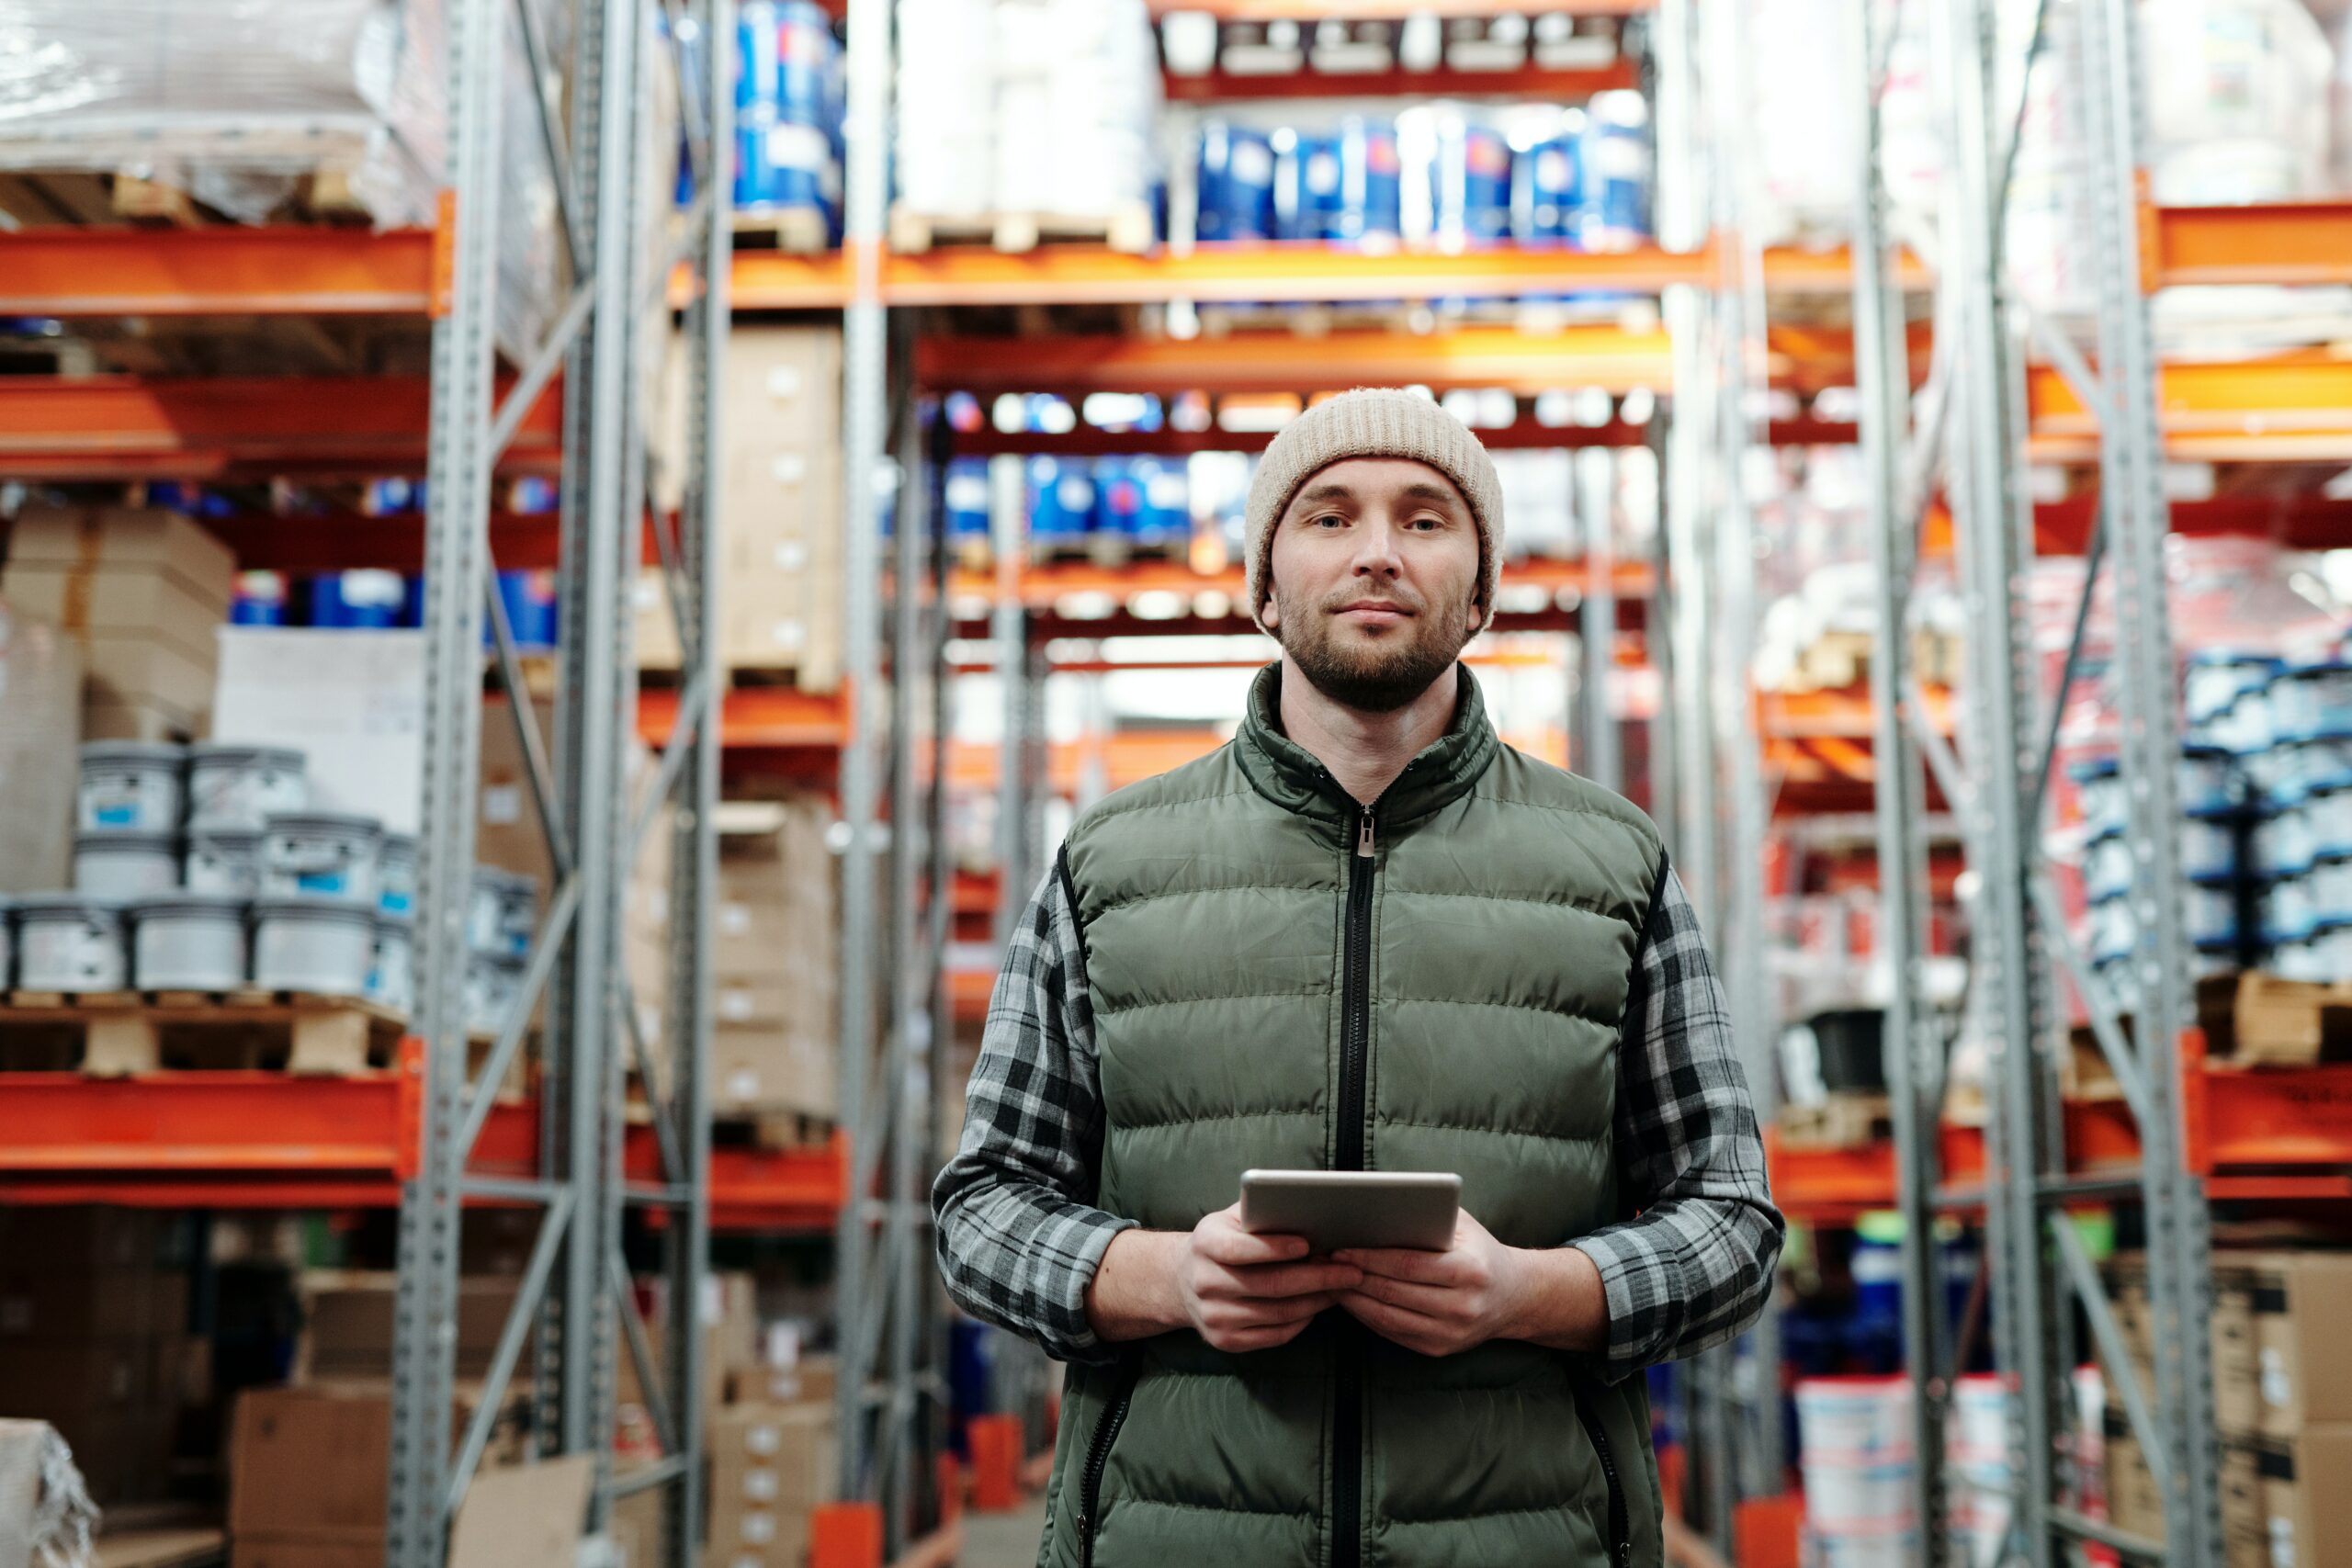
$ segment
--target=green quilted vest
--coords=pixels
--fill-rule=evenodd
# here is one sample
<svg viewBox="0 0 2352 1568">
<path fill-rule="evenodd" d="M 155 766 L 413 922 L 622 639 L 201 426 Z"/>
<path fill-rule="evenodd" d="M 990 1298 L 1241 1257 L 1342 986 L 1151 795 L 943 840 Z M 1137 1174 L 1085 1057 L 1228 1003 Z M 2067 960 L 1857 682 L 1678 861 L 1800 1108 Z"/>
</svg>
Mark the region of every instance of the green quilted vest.
<svg viewBox="0 0 2352 1568">
<path fill-rule="evenodd" d="M 1611 1139 L 1619 1037 L 1634 956 L 1661 862 L 1657 831 L 1628 802 L 1499 743 L 1466 669 L 1453 725 L 1366 810 L 1278 729 L 1278 665 L 1260 676 L 1238 738 L 1209 757 L 1106 798 L 1074 825 L 1061 863 L 1084 945 L 1106 1115 L 1099 1203 L 1153 1229 L 1183 1231 L 1236 1199 L 1241 1170 L 1254 1167 L 1456 1171 L 1466 1210 L 1509 1246 L 1559 1246 L 1620 1218 Z M 1657 1482 L 1641 1380 L 1603 1386 L 1572 1355 L 1511 1341 L 1436 1359 L 1403 1350 L 1330 1311 L 1284 1348 L 1222 1354 L 1188 1330 L 1126 1346 L 1117 1365 L 1069 1369 L 1040 1563 L 1046 1568 L 1648 1568 L 1662 1562 Z"/>
</svg>

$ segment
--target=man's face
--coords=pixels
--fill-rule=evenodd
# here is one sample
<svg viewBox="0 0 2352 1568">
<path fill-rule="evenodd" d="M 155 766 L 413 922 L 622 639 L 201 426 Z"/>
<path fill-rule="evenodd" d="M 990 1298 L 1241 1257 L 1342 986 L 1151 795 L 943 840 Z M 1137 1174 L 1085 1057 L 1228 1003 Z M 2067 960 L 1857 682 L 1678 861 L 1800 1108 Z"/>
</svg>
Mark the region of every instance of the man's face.
<svg viewBox="0 0 2352 1568">
<path fill-rule="evenodd" d="M 1274 526 L 1269 563 L 1271 592 L 1264 622 L 1308 680 L 1329 699 L 1360 711 L 1391 712 L 1414 700 L 1449 667 L 1482 622 L 1485 607 L 1476 602 L 1481 563 L 1479 534 L 1465 499 L 1449 479 L 1428 465 L 1404 458 L 1356 458 L 1332 464 L 1307 479 Z"/>
</svg>

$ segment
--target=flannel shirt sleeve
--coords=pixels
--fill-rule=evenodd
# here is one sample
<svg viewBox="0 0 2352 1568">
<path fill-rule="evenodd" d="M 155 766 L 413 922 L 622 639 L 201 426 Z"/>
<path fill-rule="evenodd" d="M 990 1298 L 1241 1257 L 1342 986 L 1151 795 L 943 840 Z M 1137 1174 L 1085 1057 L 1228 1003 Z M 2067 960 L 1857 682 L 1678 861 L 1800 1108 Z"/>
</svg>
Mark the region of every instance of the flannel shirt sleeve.
<svg viewBox="0 0 2352 1568">
<path fill-rule="evenodd" d="M 1093 1205 L 1104 1122 L 1081 940 L 1058 863 L 1048 871 L 1014 930 L 989 1005 L 979 1054 L 968 1082 L 965 1122 L 957 1151 L 935 1179 L 932 1193 L 936 1256 L 950 1295 L 968 1314 L 1032 1339 L 1059 1361 L 1105 1362 L 1116 1354 L 1093 1331 L 1086 1314 L 1086 1294 L 1112 1237 L 1136 1224 Z"/>
<path fill-rule="evenodd" d="M 1761 1314 L 1784 1236 L 1784 1221 L 1770 1199 L 1762 1142 L 1733 1037 L 1724 995 L 1680 882 L 1662 863 L 1625 1015 L 1614 1126 L 1621 1198 L 1634 1217 L 1575 1242 L 1600 1269 L 1610 1314 L 1608 1343 L 1598 1370 L 1613 1381 L 1655 1362 L 1686 1357 L 1736 1337 Z"/>
</svg>

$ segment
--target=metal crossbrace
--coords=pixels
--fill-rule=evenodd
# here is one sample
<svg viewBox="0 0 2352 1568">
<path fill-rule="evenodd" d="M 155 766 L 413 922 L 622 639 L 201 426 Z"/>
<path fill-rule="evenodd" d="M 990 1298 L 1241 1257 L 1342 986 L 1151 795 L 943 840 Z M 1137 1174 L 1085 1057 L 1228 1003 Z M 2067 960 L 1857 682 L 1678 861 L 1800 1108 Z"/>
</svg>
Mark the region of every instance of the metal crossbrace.
<svg viewBox="0 0 2352 1568">
<path fill-rule="evenodd" d="M 614 1297 L 615 1308 L 658 1447 L 665 1453 L 677 1453 L 681 1447 L 678 1428 L 673 1421 L 650 1348 L 633 1302 L 633 1294 L 628 1267 L 616 1245 L 606 1253 L 606 1280 Z"/>
<path fill-rule="evenodd" d="M 2104 561 L 2108 534 L 2106 510 L 2103 500 L 2095 505 L 2086 558 L 2085 584 L 2077 604 L 2059 682 L 2051 702 L 2037 761 L 2030 776 L 2033 795 L 2027 820 L 2039 828 L 2043 819 L 2049 785 L 2062 732 L 2065 708 L 2080 671 L 2083 650 Z"/>
<path fill-rule="evenodd" d="M 2101 1358 L 2122 1399 L 2128 1421 L 2159 1489 L 2169 1489 L 2172 1476 L 2168 1453 L 2092 1258 L 2067 1215 L 2057 1212 L 2047 1216 L 2051 1235 L 2069 1281 L 2089 1324 Z"/>
<path fill-rule="evenodd" d="M 488 444 L 492 461 L 503 455 L 576 344 L 579 334 L 590 317 L 598 294 L 593 276 L 579 283 L 559 319 L 497 408 Z"/>
<path fill-rule="evenodd" d="M 464 1498 L 504 1405 L 504 1395 L 542 1301 L 556 1260 L 567 1238 L 574 1210 L 571 1193 L 559 1190 L 550 1197 L 514 1303 L 506 1316 L 449 1478 L 444 1508 L 453 1518 Z"/>
<path fill-rule="evenodd" d="M 550 74 L 545 45 L 533 0 L 514 0 L 514 6 L 532 86 L 531 96 L 550 170 L 560 231 L 571 272 L 576 277 L 582 273 L 583 239 L 579 228 L 571 167 L 565 138 L 558 127 L 558 117 L 546 94 Z"/>
<path fill-rule="evenodd" d="M 649 840 L 692 753 L 692 740 L 704 725 L 704 717 L 716 680 L 710 665 L 706 663 L 693 675 L 678 705 L 662 751 L 657 772 L 644 804 L 624 839 L 625 863 L 633 863 Z"/>
<path fill-rule="evenodd" d="M 646 1038 L 639 1016 L 634 986 L 624 966 L 616 975 L 616 1008 L 631 1048 L 631 1059 L 642 1084 L 665 1179 L 675 1184 L 693 1180 L 677 1131 L 673 1100 L 662 1094 L 650 1042 Z"/>
<path fill-rule="evenodd" d="M 2166 1540 L 2175 1563 L 2214 1568 L 2223 1561 L 2208 1319 L 2211 1308 L 2210 1217 L 2201 1183 L 2186 1169 L 2178 1082 L 2178 1045 L 2194 1014 L 2188 996 L 2188 950 L 2181 910 L 2178 842 L 2177 697 L 2162 547 L 2170 518 L 2161 485 L 2162 441 L 2156 409 L 2158 366 L 2142 276 L 2138 214 L 2140 150 L 2145 143 L 2136 21 L 2129 0 L 2088 0 L 2082 20 L 2081 95 L 2090 130 L 2090 248 L 2098 271 L 2100 363 L 2116 416 L 2100 443 L 2101 491 L 2112 528 L 2118 621 L 2115 682 L 2121 718 L 2120 756 L 2134 848 L 2132 905 L 2138 939 L 2132 959 L 2139 1001 L 2135 1040 L 2148 1089 L 2148 1114 L 2140 1126 L 2146 1212 L 2156 1412 L 2172 1473 L 2164 1493 Z"/>
<path fill-rule="evenodd" d="M 512 1066 L 542 992 L 546 989 L 580 907 L 582 883 L 576 874 L 566 878 L 532 946 L 524 975 L 501 1022 L 492 1051 L 467 1094 L 464 1118 L 458 1138 L 460 1161 L 469 1155 L 494 1105 L 498 1087 Z"/>
<path fill-rule="evenodd" d="M 1901 679 L 1902 715 L 1909 736 L 1952 810 L 1965 818 L 1975 795 L 1973 780 L 1947 739 L 1936 728 L 1927 696 L 1915 670 L 1908 669 L 1907 663 Z"/>
<path fill-rule="evenodd" d="M 484 589 L 502 685 L 507 694 L 509 714 L 514 728 L 551 863 L 559 879 L 569 876 L 572 869 L 571 847 L 559 810 L 551 772 L 537 724 L 536 704 L 523 677 L 517 649 L 504 600 L 496 586 L 494 570 L 485 573 Z"/>
<path fill-rule="evenodd" d="M 1902 299 L 1894 282 L 1881 160 L 1880 81 L 1870 66 L 1879 56 L 1873 0 L 1849 0 L 1846 36 L 1855 47 L 1860 129 L 1853 289 L 1860 426 L 1872 521 L 1871 536 L 1881 641 L 1870 669 L 1877 763 L 1874 778 L 1881 944 L 1889 956 L 1885 1021 L 1890 1108 L 1895 1150 L 1905 1365 L 1911 1388 L 1912 1515 L 1917 1521 L 1923 1568 L 1939 1568 L 1950 1556 L 1943 1500 L 1944 1416 L 1951 1384 L 1942 1371 L 1948 1332 L 1935 1241 L 1933 1195 L 1939 1178 L 1938 1125 L 1941 1074 L 1925 1074 L 1928 1029 L 1917 979 L 1928 926 L 1924 792 L 1920 759 L 1904 718 L 1905 692 L 1911 683 L 1908 606 L 1916 570 L 1917 509 L 1906 499 L 1898 468 L 1910 390 Z"/>
<path fill-rule="evenodd" d="M 2038 872 L 2031 875 L 2030 890 L 2048 945 L 2084 1000 L 2095 1041 L 2136 1122 L 2145 1122 L 2151 1114 L 2149 1089 L 2135 1052 L 2125 1036 L 2109 988 L 2092 973 L 2065 921 L 2063 907 L 2046 874 Z"/>
</svg>

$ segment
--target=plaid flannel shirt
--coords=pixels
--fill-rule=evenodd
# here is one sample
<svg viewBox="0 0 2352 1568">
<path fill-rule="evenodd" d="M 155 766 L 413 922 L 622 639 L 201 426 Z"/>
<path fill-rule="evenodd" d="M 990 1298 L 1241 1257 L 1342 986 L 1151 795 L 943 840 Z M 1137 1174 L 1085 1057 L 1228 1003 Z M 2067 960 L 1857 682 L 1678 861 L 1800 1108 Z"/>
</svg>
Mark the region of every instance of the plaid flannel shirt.
<svg viewBox="0 0 2352 1568">
<path fill-rule="evenodd" d="M 1619 1196 L 1633 1217 L 1576 1240 L 1602 1277 L 1611 1322 L 1598 1371 L 1613 1380 L 1654 1362 L 1687 1356 L 1737 1336 L 1760 1312 L 1783 1237 L 1783 1221 L 1769 1197 L 1763 1147 L 1730 1032 L 1725 1000 L 1686 895 L 1668 869 L 1641 941 L 1627 1007 L 1614 1122 Z M 1090 1326 L 1086 1293 L 1111 1238 L 1136 1224 L 1093 1205 L 1105 1122 L 1082 945 L 1058 875 L 1049 869 L 1014 931 L 992 995 L 958 1150 L 933 1183 L 936 1253 L 951 1295 L 969 1314 L 1033 1339 L 1057 1360 L 1102 1362 L 1116 1354 Z"/>
</svg>

